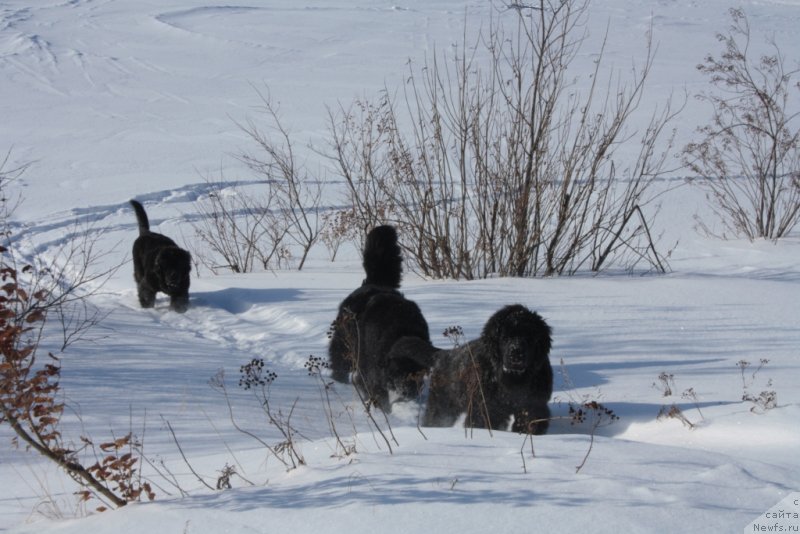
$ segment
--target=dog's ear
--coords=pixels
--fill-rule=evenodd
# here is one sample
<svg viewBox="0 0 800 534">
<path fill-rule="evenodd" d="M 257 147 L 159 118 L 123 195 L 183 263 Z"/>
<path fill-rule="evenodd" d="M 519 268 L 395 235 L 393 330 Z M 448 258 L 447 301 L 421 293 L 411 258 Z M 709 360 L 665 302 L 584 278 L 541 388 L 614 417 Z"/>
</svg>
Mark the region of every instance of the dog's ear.
<svg viewBox="0 0 800 534">
<path fill-rule="evenodd" d="M 168 248 L 162 248 L 157 252 L 154 264 L 154 269 L 160 279 L 165 280 L 168 274 L 169 273 L 174 271 L 176 266 L 174 257 Z"/>
<path fill-rule="evenodd" d="M 164 249 L 159 249 L 156 254 L 153 263 L 153 271 L 159 280 L 164 281 L 166 272 L 165 267 L 169 266 L 164 255 Z"/>
<path fill-rule="evenodd" d="M 153 269 L 158 272 L 162 271 L 164 262 L 163 259 L 163 249 L 157 249 L 153 263 Z"/>
<path fill-rule="evenodd" d="M 184 263 L 184 267 L 187 272 L 191 272 L 192 268 L 192 259 L 191 254 L 187 251 L 183 249 L 181 249 Z"/>
<path fill-rule="evenodd" d="M 537 312 L 529 312 L 530 316 L 527 320 L 527 327 L 531 338 L 535 345 L 540 356 L 549 357 L 552 344 L 552 330 L 543 318 Z"/>
</svg>

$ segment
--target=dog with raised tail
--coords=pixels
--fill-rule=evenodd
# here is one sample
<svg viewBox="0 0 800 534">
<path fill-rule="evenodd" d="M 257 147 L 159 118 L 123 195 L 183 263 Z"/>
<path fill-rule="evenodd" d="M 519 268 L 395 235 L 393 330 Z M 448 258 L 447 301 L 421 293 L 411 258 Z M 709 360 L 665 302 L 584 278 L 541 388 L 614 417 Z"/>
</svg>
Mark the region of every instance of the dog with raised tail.
<svg viewBox="0 0 800 534">
<path fill-rule="evenodd" d="M 129 201 L 135 212 L 139 230 L 139 235 L 134 242 L 132 251 L 134 276 L 137 288 L 139 302 L 143 308 L 153 308 L 157 293 L 161 292 L 170 296 L 170 309 L 182 313 L 188 309 L 191 266 L 191 257 L 189 252 L 181 248 L 170 238 L 162 234 L 151 231 L 147 215 L 141 203 L 135 200 Z"/>
<path fill-rule="evenodd" d="M 363 253 L 363 265 L 366 276 L 362 284 L 342 301 L 332 326 L 329 350 L 329 361 L 333 379 L 346 384 L 351 380 L 364 399 L 386 411 L 390 410 L 392 400 L 412 400 L 418 398 L 422 383 L 422 378 L 428 368 L 426 362 L 436 350 L 431 344 L 428 325 L 418 305 L 404 296 L 399 290 L 402 277 L 402 255 L 395 227 L 383 225 L 374 228 L 367 236 Z"/>
</svg>

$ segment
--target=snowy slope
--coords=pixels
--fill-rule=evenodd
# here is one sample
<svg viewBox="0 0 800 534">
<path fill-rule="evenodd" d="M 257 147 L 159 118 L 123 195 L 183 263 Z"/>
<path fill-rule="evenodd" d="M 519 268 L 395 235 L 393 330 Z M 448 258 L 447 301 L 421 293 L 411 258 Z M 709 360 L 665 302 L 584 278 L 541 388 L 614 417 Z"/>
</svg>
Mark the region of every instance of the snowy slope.
<svg viewBox="0 0 800 534">
<path fill-rule="evenodd" d="M 64 417 L 64 433 L 76 441 L 83 434 L 101 440 L 133 431 L 144 440 L 145 476 L 156 485 L 156 501 L 100 514 L 76 503 L 74 483 L 32 453 L 10 448 L 10 429 L 0 426 L 0 530 L 18 532 L 377 532 L 446 531 L 738 532 L 800 486 L 800 378 L 798 306 L 800 295 L 800 237 L 796 234 L 778 244 L 710 239 L 694 230 L 694 214 L 709 215 L 702 192 L 683 184 L 680 172 L 663 183 L 661 227 L 665 243 L 677 243 L 670 260 L 673 271 L 666 276 L 609 275 L 563 279 L 495 279 L 470 282 L 432 281 L 406 275 L 405 294 L 420 304 L 438 345 L 450 343 L 438 333 L 456 324 L 472 339 L 495 309 L 514 301 L 538 310 L 554 328 L 553 362 L 557 368 L 551 432 L 530 442 L 513 433 L 416 428 L 417 406 L 398 406 L 381 430 L 395 434 L 391 449 L 368 422 L 349 387 L 335 386 L 332 418 L 341 436 L 357 453 L 343 456 L 331 436 L 320 384 L 304 367 L 310 355 L 325 356 L 328 328 L 340 300 L 364 278 L 356 251 L 348 247 L 333 264 L 319 247 L 303 271 L 213 276 L 206 272 L 192 282 L 192 308 L 182 316 L 168 311 L 165 299 L 153 311 L 138 308 L 128 256 L 137 225 L 127 202 L 132 196 L 144 201 L 155 229 L 180 239 L 191 239 L 190 221 L 209 174 L 233 180 L 252 178 L 230 154 L 250 148 L 236 122 L 257 117 L 258 91 L 267 89 L 279 103 L 282 118 L 300 144 L 324 140 L 326 108 L 402 83 L 406 63 L 460 41 L 466 23 L 471 32 L 487 20 L 489 2 L 452 0 L 385 2 L 379 0 L 210 2 L 195 0 L 0 1 L 0 152 L 10 151 L 9 165 L 33 162 L 16 186 L 24 199 L 13 220 L 22 253 L 48 255 L 87 226 L 107 253 L 102 262 L 121 267 L 91 304 L 108 315 L 91 336 L 64 354 L 62 387 L 70 412 Z M 591 62 L 591 45 L 609 28 L 608 62 L 623 70 L 641 58 L 644 35 L 652 21 L 658 51 L 643 107 L 704 86 L 694 66 L 718 46 L 713 33 L 726 29 L 728 3 L 717 0 L 595 0 L 587 28 L 590 37 L 578 64 Z M 236 423 L 272 445 L 280 439 L 252 395 L 237 386 L 240 366 L 260 357 L 278 375 L 270 390 L 270 404 L 292 415 L 305 465 L 289 471 L 257 441 L 234 428 L 226 398 L 208 384 L 223 371 Z M 742 1 L 755 35 L 773 34 L 790 59 L 800 50 L 800 1 Z M 585 467 L 575 473 L 590 448 L 590 427 L 569 424 L 568 403 L 597 399 L 621 418 L 598 429 Z M 709 111 L 691 97 L 676 126 L 679 147 Z M 776 390 L 779 408 L 756 414 L 741 395 Z M 189 466 L 213 486 L 224 465 L 237 467 L 232 490 L 213 491 L 199 483 Z M 656 420 L 660 409 L 677 404 L 695 428 L 673 419 Z M 665 398 L 658 376 L 671 373 L 674 393 Z M 680 394 L 692 387 L 697 401 Z M 768 50 L 759 36 L 753 49 Z M 168 481 L 173 474 L 185 496 Z M 743 374 L 736 362 L 752 362 Z"/>
</svg>

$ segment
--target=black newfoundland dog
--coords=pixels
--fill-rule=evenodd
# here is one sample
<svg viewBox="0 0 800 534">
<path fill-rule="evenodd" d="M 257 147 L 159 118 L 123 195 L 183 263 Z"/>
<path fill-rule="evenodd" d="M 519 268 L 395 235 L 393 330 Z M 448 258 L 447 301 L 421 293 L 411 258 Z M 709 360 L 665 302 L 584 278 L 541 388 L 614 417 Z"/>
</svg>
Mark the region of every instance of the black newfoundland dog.
<svg viewBox="0 0 800 534">
<path fill-rule="evenodd" d="M 366 400 L 386 411 L 390 411 L 392 392 L 401 400 L 409 400 L 418 397 L 423 377 L 430 364 L 430 357 L 436 350 L 430 343 L 428 325 L 416 303 L 405 298 L 399 290 L 402 274 L 402 256 L 395 227 L 384 225 L 372 229 L 367 237 L 363 254 L 363 265 L 367 277 L 360 286 L 341 302 L 336 319 L 332 325 L 329 349 L 329 362 L 334 380 L 348 384 L 352 372 L 352 382 L 360 391 Z"/>
<path fill-rule="evenodd" d="M 156 293 L 160 291 L 171 297 L 170 308 L 181 313 L 188 309 L 191 265 L 191 256 L 187 251 L 178 247 L 173 240 L 161 234 L 150 231 L 148 217 L 141 203 L 132 199 L 130 203 L 135 211 L 139 229 L 139 236 L 134 242 L 132 251 L 134 272 L 139 301 L 143 308 L 150 308 L 154 306 Z"/>
<path fill-rule="evenodd" d="M 553 374 L 549 358 L 551 346 L 551 330 L 545 321 L 536 313 L 517 303 L 500 309 L 486 323 L 480 338 L 450 350 L 441 350 L 433 356 L 434 362 L 430 377 L 429 396 L 422 426 L 452 426 L 462 414 L 466 414 L 465 427 L 506 430 L 513 416 L 512 430 L 520 433 L 543 434 L 547 431 L 550 412 L 547 404 L 551 396 L 553 387 Z"/>
</svg>

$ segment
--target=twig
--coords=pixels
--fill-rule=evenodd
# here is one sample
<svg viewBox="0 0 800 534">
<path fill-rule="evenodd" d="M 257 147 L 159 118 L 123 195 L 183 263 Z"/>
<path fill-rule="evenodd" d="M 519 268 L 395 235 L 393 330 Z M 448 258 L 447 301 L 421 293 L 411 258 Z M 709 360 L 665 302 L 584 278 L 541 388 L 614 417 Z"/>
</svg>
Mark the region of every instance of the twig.
<svg viewBox="0 0 800 534">
<path fill-rule="evenodd" d="M 579 473 L 584 466 L 593 448 L 594 439 L 595 435 L 595 431 L 599 423 L 599 419 L 593 426 L 590 435 L 590 443 L 588 448 L 580 464 L 576 468 L 576 474 Z"/>
<path fill-rule="evenodd" d="M 213 491 L 215 488 L 207 483 L 193 468 L 185 455 L 183 450 L 169 421 L 165 419 L 162 414 L 161 417 L 171 434 L 175 444 L 177 447 L 185 463 L 194 476 L 203 484 L 209 489 Z"/>
<path fill-rule="evenodd" d="M 229 453 L 240 470 L 244 471 L 243 467 L 232 450 L 228 444 L 226 440 L 223 439 L 221 434 L 216 426 L 213 421 L 206 412 L 205 409 L 201 409 L 201 411 L 205 417 L 222 441 L 224 446 Z"/>
<path fill-rule="evenodd" d="M 236 430 L 252 438 L 257 441 L 263 446 L 288 469 L 289 465 L 275 450 L 275 449 L 255 434 L 239 426 L 235 419 L 232 406 L 224 380 L 224 372 L 221 370 L 211 379 L 210 384 L 213 389 L 217 389 L 222 392 L 225 399 L 229 414 L 229 419 Z"/>
</svg>

